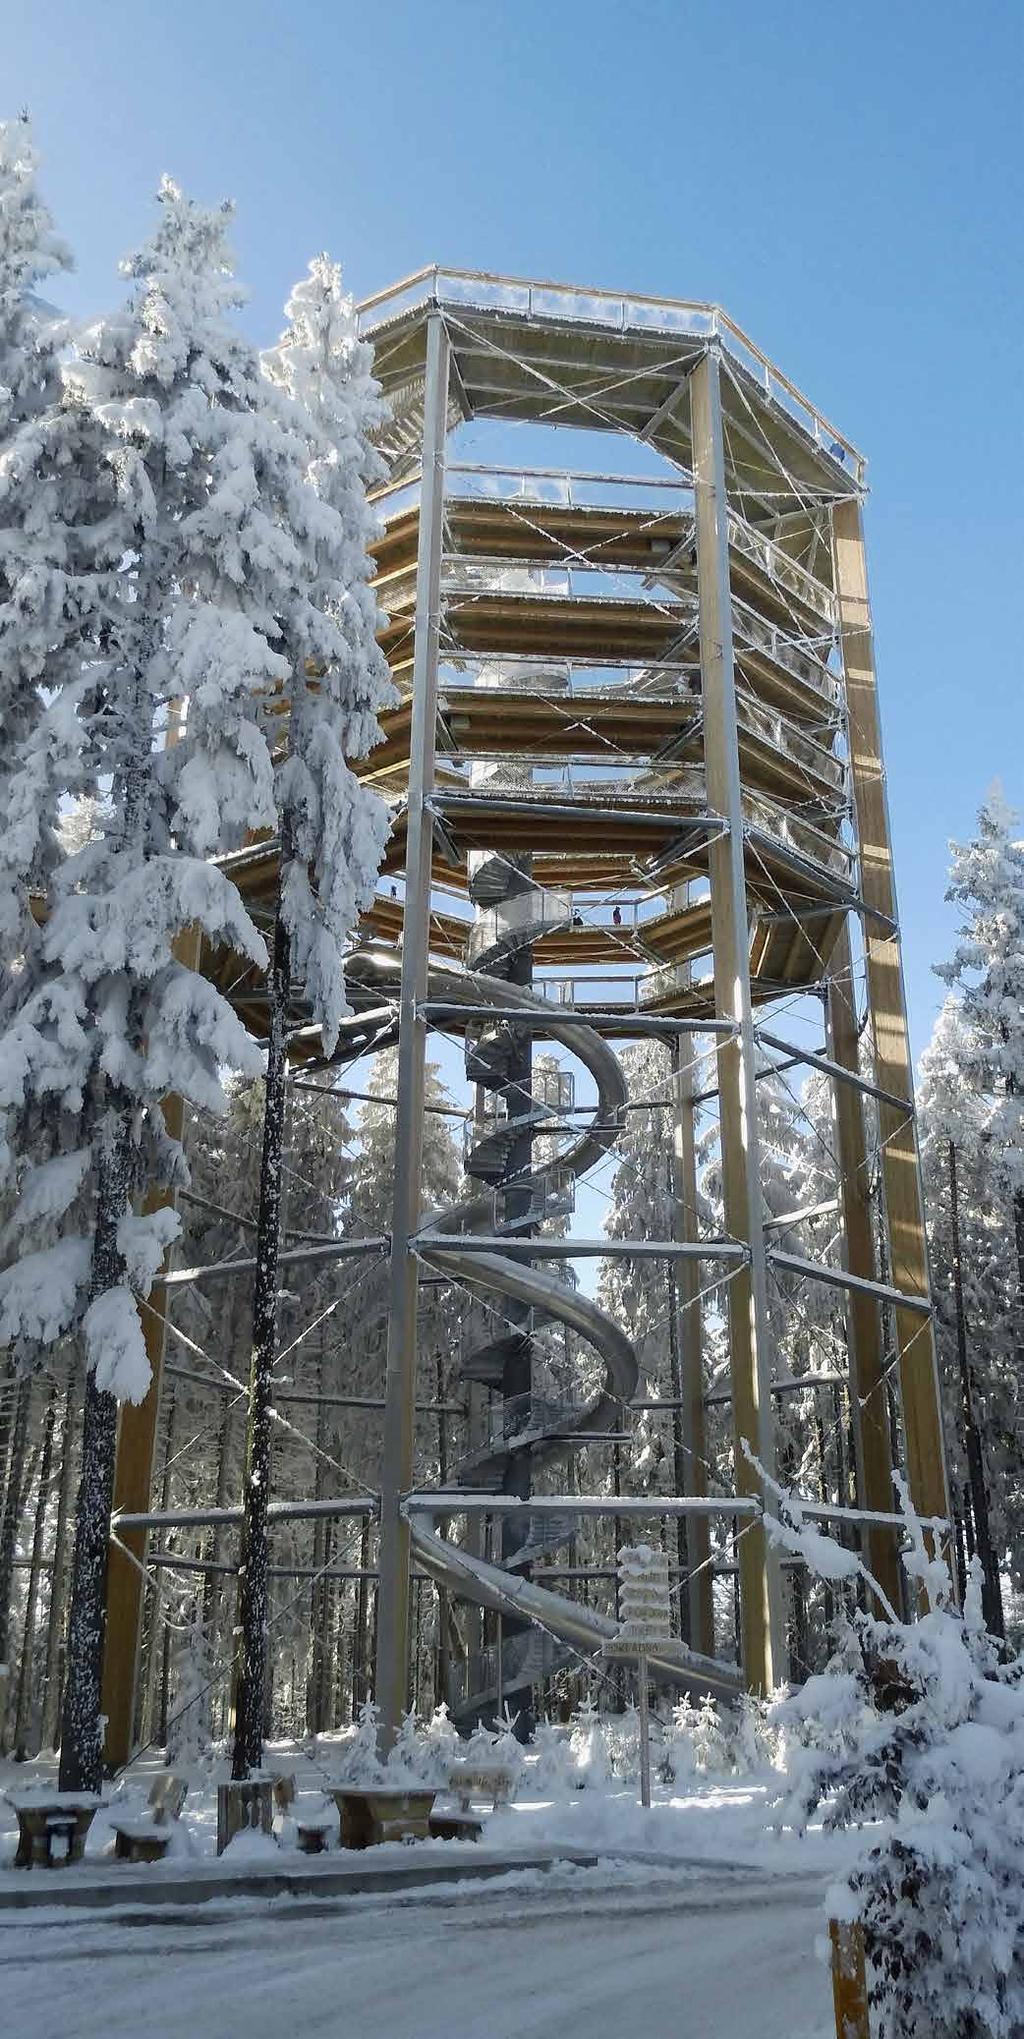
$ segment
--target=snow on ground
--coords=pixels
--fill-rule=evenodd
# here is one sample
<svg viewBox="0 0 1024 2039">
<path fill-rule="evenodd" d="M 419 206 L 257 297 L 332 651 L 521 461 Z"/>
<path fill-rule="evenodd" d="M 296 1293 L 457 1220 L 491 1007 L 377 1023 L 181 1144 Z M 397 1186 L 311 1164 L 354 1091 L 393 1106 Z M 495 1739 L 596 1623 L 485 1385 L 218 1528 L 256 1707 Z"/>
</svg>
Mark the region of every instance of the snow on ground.
<svg viewBox="0 0 1024 2039">
<path fill-rule="evenodd" d="M 857 1835 L 825 1835 L 814 1826 L 803 1839 L 773 1831 L 771 1805 L 781 1781 L 771 1770 L 751 1777 L 699 1775 L 682 1786 L 654 1784 L 652 1808 L 645 1812 L 632 1785 L 610 1778 L 581 1790 L 562 1787 L 549 1794 L 533 1789 L 528 1762 L 519 1778 L 515 1803 L 485 1816 L 484 1841 L 491 1847 L 570 1847 L 611 1854 L 622 1848 L 639 1849 L 680 1861 L 828 1875 L 859 1851 Z M 178 1854 L 213 1859 L 216 1848 L 216 1782 L 230 1772 L 227 1764 L 192 1769 Z M 337 1752 L 324 1737 L 318 1762 L 293 1742 L 268 1746 L 266 1769 L 294 1773 L 301 1805 L 323 1804 L 322 1791 L 337 1769 Z M 134 1764 L 111 1801 L 94 1819 L 87 1846 L 87 1860 L 96 1860 L 112 1848 L 112 1813 L 144 1798 L 152 1777 L 164 1766 L 155 1756 Z M 44 1758 L 29 1764 L 0 1763 L 0 1890 L 15 1847 L 16 1820 L 1 1794 L 55 1778 L 54 1761 Z M 447 1852 L 471 1843 L 436 1843 L 417 1846 Z M 408 1864 L 409 1850 L 401 1848 L 401 1861 Z"/>
<path fill-rule="evenodd" d="M 304 2039 L 351 2030 L 389 2039 L 620 2039 L 639 2020 L 648 2039 L 826 2039 L 833 2033 L 828 1973 L 819 1956 L 827 1882 L 857 1841 L 812 1831 L 804 1840 L 771 1832 L 770 1804 L 778 1779 L 696 1778 L 684 1791 L 662 1784 L 648 1813 L 621 1781 L 531 1798 L 528 1768 L 516 1803 L 487 1817 L 484 1838 L 488 1850 L 571 1847 L 600 1855 L 597 1866 L 514 1871 L 499 1881 L 368 1896 L 229 1896 L 233 1874 L 252 1868 L 248 1861 L 223 1863 L 225 1892 L 203 1906 L 87 1913 L 47 1907 L 30 1915 L 0 1908 L 0 1992 L 4 2029 L 35 2039 L 187 2039 L 278 2039 L 289 2028 Z M 161 1879 L 201 1857 L 203 1881 L 215 1874 L 215 1791 L 197 1772 L 189 1797 L 176 1863 L 124 1873 Z M 465 1858 L 477 1854 L 471 1843 L 424 1843 L 374 1850 L 375 1862 Z M 324 1784 L 323 1770 L 292 1746 L 273 1750 L 273 1766 L 296 1769 L 300 1796 Z M 14 1816 L 0 1808 L 0 1897 L 26 1877 L 10 1868 Z M 110 1814 L 98 1815 L 83 1871 L 97 1870 L 110 1843 Z M 26 1784 L 38 1766 L 5 1767 L 0 1790 Z M 311 1866 L 291 1848 L 280 1849 L 280 1865 Z"/>
<path fill-rule="evenodd" d="M 288 2031 L 307 2039 L 367 2032 L 384 2039 L 616 2039 L 639 2027 L 649 2039 L 826 2039 L 833 2031 L 827 1970 L 814 1956 L 822 1888 L 817 1879 L 696 1877 L 611 1863 L 596 1870 L 561 1870 L 406 1901 L 345 1900 L 218 1905 L 190 1915 L 143 1921 L 49 1911 L 36 1923 L 0 1913 L 0 1989 L 5 2029 L 33 2039 L 223 2039 L 277 2039 Z"/>
</svg>

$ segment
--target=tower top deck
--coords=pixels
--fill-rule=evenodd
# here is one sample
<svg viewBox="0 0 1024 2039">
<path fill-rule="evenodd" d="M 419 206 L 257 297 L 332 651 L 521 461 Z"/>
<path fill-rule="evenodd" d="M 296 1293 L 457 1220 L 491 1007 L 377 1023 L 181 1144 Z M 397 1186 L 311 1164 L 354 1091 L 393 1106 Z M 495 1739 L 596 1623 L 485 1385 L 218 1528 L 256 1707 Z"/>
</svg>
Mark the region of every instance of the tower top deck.
<svg viewBox="0 0 1024 2039">
<path fill-rule="evenodd" d="M 713 304 L 607 291 L 432 265 L 361 302 L 360 329 L 375 347 L 375 370 L 392 405 L 392 420 L 381 442 L 395 482 L 413 470 L 421 438 L 427 316 L 437 306 L 444 311 L 452 355 L 450 425 L 483 416 L 631 433 L 685 471 L 692 465 L 688 386 L 691 369 L 710 345 L 718 343 L 723 357 L 723 418 L 731 450 L 730 493 L 737 498 L 778 500 L 781 479 L 794 496 L 827 502 L 862 491 L 867 463 L 857 448 L 792 382 L 721 307 Z"/>
</svg>

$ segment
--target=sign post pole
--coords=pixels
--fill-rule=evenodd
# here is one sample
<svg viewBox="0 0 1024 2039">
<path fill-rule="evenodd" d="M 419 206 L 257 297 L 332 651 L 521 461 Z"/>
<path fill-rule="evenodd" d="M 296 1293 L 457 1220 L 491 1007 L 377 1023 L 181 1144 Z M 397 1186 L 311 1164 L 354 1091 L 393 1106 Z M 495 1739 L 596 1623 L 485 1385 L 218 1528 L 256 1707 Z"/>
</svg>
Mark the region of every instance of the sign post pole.
<svg viewBox="0 0 1024 2039">
<path fill-rule="evenodd" d="M 618 1553 L 618 1580 L 619 1630 L 604 1647 L 606 1656 L 633 1657 L 637 1661 L 640 1740 L 641 1804 L 647 1810 L 651 1804 L 650 1728 L 648 1655 L 672 1641 L 668 1562 L 665 1556 L 648 1545 L 624 1546 Z"/>
</svg>

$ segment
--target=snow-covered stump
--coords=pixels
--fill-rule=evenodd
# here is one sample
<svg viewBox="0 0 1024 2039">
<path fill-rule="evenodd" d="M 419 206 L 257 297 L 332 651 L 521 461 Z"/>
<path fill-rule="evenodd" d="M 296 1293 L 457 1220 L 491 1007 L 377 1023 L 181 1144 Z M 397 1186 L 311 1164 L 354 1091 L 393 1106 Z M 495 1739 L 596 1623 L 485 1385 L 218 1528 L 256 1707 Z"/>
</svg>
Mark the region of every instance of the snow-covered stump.
<svg viewBox="0 0 1024 2039">
<path fill-rule="evenodd" d="M 234 1780 L 218 1785 L 217 1804 L 217 1855 L 221 1856 L 238 1833 L 249 1831 L 273 1838 L 274 1794 L 274 1779 L 269 1778 Z"/>
<path fill-rule="evenodd" d="M 837 2039 L 870 2039 L 870 2028 L 863 1929 L 859 1923 L 846 1923 L 831 1918 L 829 1925 L 833 1995 Z"/>
</svg>

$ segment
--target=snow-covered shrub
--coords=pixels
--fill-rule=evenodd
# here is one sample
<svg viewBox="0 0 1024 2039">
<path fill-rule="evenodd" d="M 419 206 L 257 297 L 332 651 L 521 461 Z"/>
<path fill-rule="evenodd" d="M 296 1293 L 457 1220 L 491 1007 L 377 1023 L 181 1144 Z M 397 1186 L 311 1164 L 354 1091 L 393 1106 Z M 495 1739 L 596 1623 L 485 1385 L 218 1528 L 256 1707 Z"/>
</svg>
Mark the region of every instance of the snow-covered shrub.
<svg viewBox="0 0 1024 2039">
<path fill-rule="evenodd" d="M 172 1702 L 168 1717 L 166 1753 L 169 1767 L 178 1770 L 194 1766 L 207 1754 L 210 1744 L 210 1696 L 215 1677 L 211 1650 L 198 1608 L 193 1608 L 191 1618 L 182 1631 L 172 1665 Z"/>
<path fill-rule="evenodd" d="M 780 1750 L 781 1730 L 777 1717 L 779 1701 L 769 1702 L 756 1695 L 743 1692 L 734 1706 L 729 1720 L 729 1747 L 733 1767 L 740 1776 L 756 1774 L 778 1766 Z"/>
<path fill-rule="evenodd" d="M 489 1763 L 495 1761 L 495 1751 L 498 1738 L 497 1733 L 480 1721 L 462 1746 L 461 1759 L 470 1764 Z"/>
<path fill-rule="evenodd" d="M 828 1899 L 832 1915 L 863 1924 L 877 2039 L 1015 2039 L 1024 2029 L 1024 1660 L 1003 1667 L 981 1621 L 980 1572 L 974 1565 L 963 1616 L 954 1609 L 946 1569 L 930 1556 L 905 1500 L 911 1544 L 906 1566 L 930 1599 L 929 1611 L 914 1624 L 856 1614 L 847 1625 L 834 1664 L 779 1708 L 803 1745 L 792 1753 L 790 1786 L 779 1810 L 779 1821 L 801 1830 L 821 1806 L 827 1829 L 881 1822 L 862 1857 Z"/>
<path fill-rule="evenodd" d="M 518 1776 L 524 1762 L 524 1749 L 515 1732 L 519 1715 L 512 1714 L 506 1703 L 502 1716 L 496 1723 L 492 1760 L 500 1763 L 512 1773 L 513 1778 Z"/>
<path fill-rule="evenodd" d="M 599 1713 L 594 1701 L 589 1698 L 580 1703 L 573 1715 L 570 1725 L 570 1745 L 576 1772 L 577 1789 L 590 1788 L 607 1784 L 612 1774 L 608 1746 L 605 1720 Z"/>
<path fill-rule="evenodd" d="M 435 1708 L 429 1720 L 424 1723 L 420 1733 L 421 1760 L 423 1768 L 424 1781 L 435 1782 L 440 1786 L 446 1783 L 451 1764 L 460 1757 L 462 1748 L 461 1739 L 449 1715 L 447 1704 L 442 1701 Z"/>
<path fill-rule="evenodd" d="M 629 1702 L 621 1715 L 606 1717 L 604 1731 L 610 1769 L 614 1777 L 624 1783 L 636 1784 L 640 1776 L 640 1726 L 639 1713 L 635 1704 Z"/>
<path fill-rule="evenodd" d="M 537 1723 L 532 1739 L 526 1785 L 526 1795 L 557 1798 L 575 1786 L 577 1781 L 575 1754 L 570 1741 L 570 1732 L 567 1726 L 546 1720 Z"/>
<path fill-rule="evenodd" d="M 694 1751 L 693 1731 L 698 1711 L 688 1694 L 674 1704 L 670 1720 L 664 1732 L 664 1743 L 659 1765 L 659 1775 L 662 1781 L 669 1784 L 680 1785 L 694 1777 L 696 1767 Z"/>
<path fill-rule="evenodd" d="M 380 1709 L 374 1702 L 367 1700 L 360 1707 L 355 1731 L 339 1750 L 338 1781 L 357 1786 L 366 1786 L 381 1782 L 386 1778 L 386 1769 L 377 1752 Z"/>
<path fill-rule="evenodd" d="M 405 1777 L 427 1781 L 424 1775 L 424 1747 L 421 1727 L 414 1708 L 410 1708 L 403 1715 L 401 1724 L 386 1758 L 385 1766 L 390 1773 L 401 1773 Z"/>
<path fill-rule="evenodd" d="M 702 1773 L 724 1774 L 731 1768 L 730 1738 L 721 1718 L 716 1701 L 710 1694 L 706 1694 L 697 1709 L 691 1730 L 695 1769 Z"/>
</svg>

